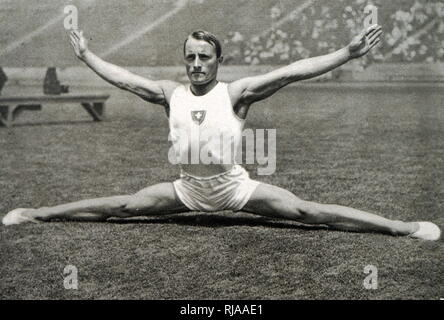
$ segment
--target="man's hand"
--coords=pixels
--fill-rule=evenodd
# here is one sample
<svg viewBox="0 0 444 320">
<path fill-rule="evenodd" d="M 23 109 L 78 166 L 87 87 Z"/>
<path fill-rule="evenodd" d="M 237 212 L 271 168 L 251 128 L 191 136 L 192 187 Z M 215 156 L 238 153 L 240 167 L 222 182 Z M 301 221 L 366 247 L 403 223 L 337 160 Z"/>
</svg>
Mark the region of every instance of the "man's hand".
<svg viewBox="0 0 444 320">
<path fill-rule="evenodd" d="M 373 25 L 368 28 L 363 30 L 362 33 L 355 37 L 353 39 L 349 45 L 348 44 L 348 49 L 350 54 L 350 58 L 353 59 L 361 57 L 366 54 L 375 46 L 380 42 L 380 38 L 382 34 L 381 26 L 377 25 Z"/>
<path fill-rule="evenodd" d="M 70 33 L 70 42 L 74 50 L 76 55 L 78 58 L 83 60 L 85 53 L 88 49 L 87 45 L 87 41 L 84 37 L 83 35 L 83 31 L 72 30 Z"/>
<path fill-rule="evenodd" d="M 93 71 L 106 81 L 119 88 L 134 93 L 146 101 L 164 106 L 168 106 L 173 92 L 180 84 L 172 81 L 155 81 L 136 75 L 125 69 L 110 63 L 103 60 L 88 49 L 86 38 L 83 35 L 83 31 L 72 30 L 70 33 L 70 42 L 75 52 L 76 56 L 80 59 Z"/>
</svg>

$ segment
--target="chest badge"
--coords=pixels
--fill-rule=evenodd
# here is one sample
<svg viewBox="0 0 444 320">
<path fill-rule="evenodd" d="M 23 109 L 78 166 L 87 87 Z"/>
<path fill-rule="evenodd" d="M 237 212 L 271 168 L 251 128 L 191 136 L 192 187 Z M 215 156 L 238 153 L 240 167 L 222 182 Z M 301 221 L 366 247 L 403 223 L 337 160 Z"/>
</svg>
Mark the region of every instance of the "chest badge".
<svg viewBox="0 0 444 320">
<path fill-rule="evenodd" d="M 205 118 L 206 112 L 205 110 L 202 110 L 198 111 L 191 111 L 191 116 L 193 121 L 195 122 L 199 125 L 203 122 Z"/>
</svg>

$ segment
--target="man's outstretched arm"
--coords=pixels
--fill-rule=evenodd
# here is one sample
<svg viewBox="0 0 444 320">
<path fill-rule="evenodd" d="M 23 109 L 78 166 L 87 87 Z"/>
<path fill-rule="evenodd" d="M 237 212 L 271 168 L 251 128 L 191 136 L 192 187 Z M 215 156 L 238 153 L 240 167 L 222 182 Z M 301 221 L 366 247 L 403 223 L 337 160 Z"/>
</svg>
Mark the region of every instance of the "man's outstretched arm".
<svg viewBox="0 0 444 320">
<path fill-rule="evenodd" d="M 129 91 L 139 96 L 143 99 L 149 102 L 166 106 L 168 105 L 172 92 L 179 84 L 173 81 L 161 80 L 163 81 L 154 81 L 134 74 L 125 69 L 107 62 L 97 56 L 88 49 L 87 42 L 83 35 L 83 31 L 71 31 L 70 36 L 70 41 L 77 57 L 85 63 L 96 73 L 102 78 L 113 85 L 121 89 Z"/>
<path fill-rule="evenodd" d="M 354 38 L 349 45 L 335 52 L 325 55 L 301 60 L 263 75 L 245 78 L 235 81 L 229 85 L 230 95 L 234 106 L 248 106 L 253 103 L 264 99 L 270 96 L 283 87 L 293 82 L 312 78 L 330 71 L 340 66 L 354 58 L 358 58 L 364 55 L 372 48 L 379 43 L 382 32 L 381 27 L 377 25 L 373 25 Z"/>
</svg>

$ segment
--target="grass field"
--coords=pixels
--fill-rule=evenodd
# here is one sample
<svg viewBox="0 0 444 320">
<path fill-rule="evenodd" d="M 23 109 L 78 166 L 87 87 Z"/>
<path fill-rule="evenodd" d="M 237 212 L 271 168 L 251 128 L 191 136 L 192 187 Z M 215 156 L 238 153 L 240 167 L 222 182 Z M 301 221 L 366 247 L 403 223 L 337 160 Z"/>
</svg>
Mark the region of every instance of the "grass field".
<svg viewBox="0 0 444 320">
<path fill-rule="evenodd" d="M 444 299 L 443 242 L 427 242 L 376 234 L 348 233 L 258 217 L 245 213 L 220 212 L 212 214 L 198 213 L 120 220 L 103 223 L 58 222 L 1 227 L 0 298 L 6 299 L 255 299 Z M 277 169 L 274 175 L 257 177 L 255 166 L 247 166 L 253 178 L 287 188 L 303 199 L 347 205 L 403 220 L 431 220 L 444 228 L 444 117 L 442 89 L 382 88 L 353 89 L 341 88 L 330 89 L 314 87 L 290 88 L 251 108 L 247 125 L 254 128 L 277 128 Z M 42 112 L 24 114 L 19 125 L 11 129 L 0 128 L 0 214 L 18 207 L 37 207 L 94 197 L 133 193 L 151 184 L 176 179 L 179 170 L 168 164 L 167 121 L 162 110 L 127 94 L 113 91 L 106 122 L 93 123 L 85 112 L 74 106 L 44 108 Z M 78 267 L 79 290 L 65 290 L 63 284 L 63 270 L 67 264 Z M 378 267 L 378 289 L 368 291 L 363 285 L 367 264 Z"/>
</svg>

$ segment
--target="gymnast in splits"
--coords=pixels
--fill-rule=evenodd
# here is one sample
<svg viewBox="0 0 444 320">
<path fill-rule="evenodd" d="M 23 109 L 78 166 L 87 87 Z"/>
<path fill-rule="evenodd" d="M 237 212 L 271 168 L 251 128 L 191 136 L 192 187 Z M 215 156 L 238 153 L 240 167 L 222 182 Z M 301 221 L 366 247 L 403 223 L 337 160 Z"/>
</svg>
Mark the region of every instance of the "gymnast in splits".
<svg viewBox="0 0 444 320">
<path fill-rule="evenodd" d="M 290 83 L 319 76 L 368 53 L 380 40 L 382 32 L 380 26 L 374 24 L 352 39 L 350 44 L 330 54 L 301 60 L 262 75 L 243 78 L 230 83 L 224 83 L 217 80 L 218 67 L 223 61 L 222 50 L 219 40 L 211 33 L 201 30 L 191 33 L 184 42 L 183 50 L 185 66 L 190 83 L 185 85 L 172 81 L 156 81 L 138 76 L 122 68 L 104 61 L 88 49 L 87 42 L 82 32 L 72 31 L 70 37 L 76 56 L 103 79 L 121 89 L 132 92 L 148 102 L 163 106 L 168 116 L 173 146 L 180 159 L 185 159 L 193 145 L 206 148 L 217 161 L 223 158 L 220 148 L 216 148 L 211 139 L 218 139 L 227 132 L 233 137 L 231 146 L 235 151 L 240 142 L 242 130 L 250 107 L 256 102 L 267 98 Z M 243 211 L 263 216 L 293 220 L 306 224 L 321 224 L 335 229 L 385 233 L 397 236 L 408 236 L 425 240 L 439 240 L 441 232 L 438 226 L 430 222 L 406 222 L 388 219 L 378 215 L 339 205 L 325 204 L 302 200 L 288 190 L 250 179 L 246 170 L 232 159 L 232 161 L 221 161 L 189 163 L 181 163 L 181 177 L 175 181 L 152 185 L 132 195 L 122 195 L 85 200 L 49 207 L 35 208 L 21 208 L 10 211 L 2 220 L 3 224 L 8 225 L 30 222 L 42 222 L 58 219 L 95 221 L 115 217 L 123 218 L 146 215 L 158 215 L 196 211 L 211 212 L 224 210 Z M 205 133 L 210 140 L 201 141 L 190 136 L 187 145 L 180 144 L 182 135 L 193 130 Z"/>
</svg>

